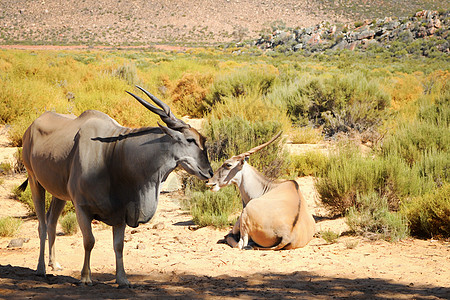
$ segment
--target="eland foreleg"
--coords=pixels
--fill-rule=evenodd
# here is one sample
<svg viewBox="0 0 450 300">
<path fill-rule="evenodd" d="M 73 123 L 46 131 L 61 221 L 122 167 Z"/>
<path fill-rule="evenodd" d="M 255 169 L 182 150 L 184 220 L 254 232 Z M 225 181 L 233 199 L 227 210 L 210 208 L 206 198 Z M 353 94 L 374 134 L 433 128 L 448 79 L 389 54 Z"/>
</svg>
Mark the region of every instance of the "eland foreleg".
<svg viewBox="0 0 450 300">
<path fill-rule="evenodd" d="M 124 236 L 125 229 L 126 225 L 125 223 L 119 225 L 113 226 L 113 242 L 116 261 L 116 282 L 121 286 L 130 286 L 130 284 L 126 277 L 126 274 L 124 269 L 123 258 Z"/>
<path fill-rule="evenodd" d="M 238 247 L 238 243 L 236 239 L 236 237 L 239 238 L 240 228 L 240 218 L 238 218 L 232 229 L 225 238 L 228 245 L 229 245 L 233 248 L 237 248 Z"/>
</svg>

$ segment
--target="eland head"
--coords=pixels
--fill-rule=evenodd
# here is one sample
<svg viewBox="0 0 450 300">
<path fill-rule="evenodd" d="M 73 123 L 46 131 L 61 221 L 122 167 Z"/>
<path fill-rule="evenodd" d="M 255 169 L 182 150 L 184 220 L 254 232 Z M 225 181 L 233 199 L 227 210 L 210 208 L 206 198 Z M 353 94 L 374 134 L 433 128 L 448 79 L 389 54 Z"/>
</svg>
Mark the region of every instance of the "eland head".
<svg viewBox="0 0 450 300">
<path fill-rule="evenodd" d="M 214 173 L 213 177 L 207 182 L 207 186 L 209 186 L 212 191 L 217 191 L 226 186 L 233 184 L 239 186 L 242 179 L 242 173 L 243 169 L 247 162 L 249 157 L 254 153 L 260 150 L 274 142 L 282 134 L 282 130 L 272 138 L 272 139 L 265 143 L 255 147 L 245 152 L 227 159 Z"/>
<path fill-rule="evenodd" d="M 127 91 L 127 93 L 134 97 L 137 100 L 146 108 L 160 116 L 161 120 L 168 126 L 166 127 L 158 123 L 159 128 L 176 142 L 177 145 L 181 146 L 176 153 L 178 164 L 187 172 L 192 175 L 194 175 L 203 180 L 207 180 L 213 176 L 213 173 L 209 163 L 206 147 L 206 138 L 195 129 L 181 120 L 175 117 L 169 106 L 147 91 L 139 86 L 135 86 L 143 92 L 154 102 L 161 107 L 161 109 L 154 106 L 135 94 Z"/>
</svg>

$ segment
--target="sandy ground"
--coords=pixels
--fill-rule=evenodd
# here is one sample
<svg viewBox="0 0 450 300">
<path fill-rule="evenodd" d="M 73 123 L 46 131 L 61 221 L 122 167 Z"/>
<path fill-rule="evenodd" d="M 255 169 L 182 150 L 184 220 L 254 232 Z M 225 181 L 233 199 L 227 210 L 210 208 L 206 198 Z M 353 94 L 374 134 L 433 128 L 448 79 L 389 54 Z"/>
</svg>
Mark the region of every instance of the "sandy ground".
<svg viewBox="0 0 450 300">
<path fill-rule="evenodd" d="M 233 298 L 252 299 L 319 299 L 342 298 L 387 299 L 450 299 L 450 243 L 442 241 L 410 239 L 397 243 L 391 243 L 344 235 L 334 244 L 327 244 L 319 237 L 315 237 L 305 248 L 283 251 L 242 251 L 231 248 L 221 242 L 229 229 L 220 230 L 208 227 L 197 229 L 192 222 L 191 216 L 180 208 L 181 192 L 162 193 L 156 217 L 150 222 L 135 229 L 127 228 L 124 255 L 125 266 L 132 288 L 118 289 L 115 283 L 115 265 L 111 229 L 98 222 L 93 224 L 96 241 L 91 260 L 94 286 L 84 286 L 79 284 L 80 273 L 83 261 L 83 249 L 81 232 L 71 236 L 64 236 L 59 227 L 56 243 L 57 259 L 63 268 L 62 272 L 48 270 L 47 277 L 35 276 L 38 254 L 37 220 L 19 203 L 11 198 L 11 189 L 21 183 L 25 177 L 21 175 L 0 176 L 0 217 L 13 216 L 22 218 L 24 222 L 15 238 L 30 238 L 21 248 L 6 248 L 12 238 L 0 237 L 0 299 L 82 299 L 101 298 L 116 299 L 133 298 L 180 299 L 229 299 Z M 346 225 L 343 219 L 332 220 L 322 217 L 324 212 L 315 202 L 316 197 L 311 176 L 298 180 L 313 213 L 318 219 L 317 230 L 331 229 L 337 232 L 346 232 Z M 7 149 L 4 134 L 0 139 L 0 159 Z"/>
</svg>

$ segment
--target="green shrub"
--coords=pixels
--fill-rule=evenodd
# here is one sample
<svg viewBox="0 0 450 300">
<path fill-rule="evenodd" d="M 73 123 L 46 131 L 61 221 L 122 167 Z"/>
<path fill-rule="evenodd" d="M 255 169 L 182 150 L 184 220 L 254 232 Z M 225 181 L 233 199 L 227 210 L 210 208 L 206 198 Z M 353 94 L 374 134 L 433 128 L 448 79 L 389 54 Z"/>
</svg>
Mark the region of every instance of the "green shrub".
<svg viewBox="0 0 450 300">
<path fill-rule="evenodd" d="M 418 171 L 421 178 L 427 178 L 434 183 L 435 187 L 440 187 L 445 183 L 450 182 L 450 157 L 449 152 L 438 151 L 434 150 L 427 150 L 426 149 L 414 166 Z"/>
<path fill-rule="evenodd" d="M 231 72 L 216 77 L 212 86 L 211 91 L 206 100 L 210 107 L 214 106 L 217 103 L 223 101 L 224 98 L 229 97 L 238 97 L 256 93 L 262 95 L 266 94 L 273 85 L 278 75 L 278 71 L 274 66 L 263 64 L 247 66 L 238 68 L 237 68 Z"/>
<path fill-rule="evenodd" d="M 325 240 L 328 244 L 332 244 L 336 243 L 340 235 L 337 233 L 331 230 L 325 230 L 320 232 L 320 237 Z"/>
<path fill-rule="evenodd" d="M 289 133 L 289 137 L 291 140 L 293 144 L 315 144 L 321 141 L 323 141 L 323 137 L 319 129 L 316 129 L 308 126 L 304 126 L 304 127 L 293 128 Z"/>
<path fill-rule="evenodd" d="M 35 214 L 35 209 L 34 204 L 32 198 L 31 190 L 28 185 L 24 192 L 22 192 L 17 189 L 19 188 L 14 189 L 14 194 L 18 200 L 24 204 L 29 209 L 31 213 Z M 45 206 L 46 210 L 49 208 L 51 200 L 51 195 L 48 193 L 46 193 L 45 198 Z"/>
<path fill-rule="evenodd" d="M 128 84 L 132 86 L 135 85 L 139 85 L 140 83 L 139 77 L 138 77 L 136 65 L 132 62 L 127 62 L 113 71 L 112 75 L 121 79 L 128 83 Z"/>
<path fill-rule="evenodd" d="M 430 193 L 404 201 L 402 207 L 402 212 L 407 218 L 409 222 L 411 231 L 415 235 L 428 238 L 433 237 L 450 237 L 450 184 L 446 183 L 445 185 Z"/>
<path fill-rule="evenodd" d="M 327 156 L 321 152 L 317 151 L 309 151 L 299 155 L 290 155 L 289 157 L 288 174 L 295 177 L 304 176 L 314 176 L 322 171 L 325 167 L 327 163 Z"/>
<path fill-rule="evenodd" d="M 76 215 L 74 212 L 71 211 L 67 213 L 60 219 L 60 223 L 62 228 L 65 235 L 72 235 L 76 233 L 78 229 L 78 225 Z"/>
<path fill-rule="evenodd" d="M 285 118 L 282 113 L 273 111 L 271 106 L 264 103 L 259 97 L 250 95 L 249 97 L 227 98 L 224 102 L 216 104 L 215 108 L 207 117 L 207 122 L 204 129 L 205 134 L 210 142 L 208 144 L 208 150 L 211 160 L 220 162 L 233 156 L 247 151 L 256 146 L 266 142 L 272 138 L 275 134 L 289 126 L 289 122 Z M 283 151 L 279 141 L 277 141 L 251 156 L 250 161 L 251 165 L 270 177 L 277 177 L 281 175 L 281 171 L 285 168 L 287 153 Z"/>
<path fill-rule="evenodd" d="M 395 130 L 392 130 L 383 142 L 382 151 L 383 155 L 391 154 L 398 155 L 411 165 L 419 161 L 424 158 L 425 152 L 442 153 L 448 153 L 450 150 L 450 113 L 449 98 L 439 98 L 435 103 L 426 103 L 426 98 L 419 100 L 419 111 L 417 115 L 413 120 L 406 120 L 401 122 Z"/>
<path fill-rule="evenodd" d="M 330 155 L 325 166 L 320 173 L 315 185 L 320 196 L 322 202 L 332 213 L 339 214 L 343 214 L 351 207 L 356 205 L 356 198 L 357 194 L 367 194 L 375 191 L 379 196 L 387 199 L 390 209 L 398 209 L 401 200 L 407 197 L 416 196 L 431 190 L 434 186 L 429 177 L 421 177 L 417 168 L 411 168 L 399 157 L 392 155 L 385 157 L 364 157 L 357 149 L 350 147 L 339 148 L 337 152 Z"/>
<path fill-rule="evenodd" d="M 0 174 L 7 174 L 11 173 L 13 169 L 12 165 L 8 162 L 4 162 L 0 163 Z"/>
<path fill-rule="evenodd" d="M 309 109 L 311 105 L 311 100 L 303 92 L 303 87 L 307 84 L 306 81 L 309 80 L 304 77 L 298 78 L 295 80 L 282 83 L 275 86 L 273 88 L 267 96 L 268 101 L 274 105 L 278 108 L 286 112 L 294 123 L 300 125 L 307 125 L 309 122 Z"/>
<path fill-rule="evenodd" d="M 23 162 L 22 149 L 23 148 L 18 148 L 17 152 L 14 155 L 15 160 L 14 165 L 14 172 L 18 173 L 22 173 L 26 172 L 26 169 Z"/>
<path fill-rule="evenodd" d="M 400 213 L 390 211 L 388 201 L 385 197 L 381 197 L 377 194 L 372 192 L 368 194 L 357 194 L 355 206 L 351 207 L 346 215 L 346 221 L 352 231 L 363 236 L 368 233 L 372 233 L 381 238 L 390 241 L 398 241 L 408 236 L 409 231 L 406 219 Z"/>
<path fill-rule="evenodd" d="M 201 226 L 207 226 L 211 225 L 217 227 L 225 227 L 233 224 L 237 218 L 231 219 L 232 216 L 238 212 L 242 208 L 240 196 L 234 187 L 227 187 L 216 192 L 212 192 L 208 190 L 203 192 L 198 192 L 194 191 L 190 196 L 190 198 L 187 202 L 186 205 L 189 209 L 195 223 Z"/>
<path fill-rule="evenodd" d="M 369 79 L 358 71 L 345 76 L 339 75 L 333 75 L 311 76 L 306 73 L 303 77 L 276 87 L 267 97 L 273 103 L 286 110 L 292 121 L 300 125 L 311 123 L 318 125 L 324 125 L 324 133 L 331 136 L 339 132 L 348 132 L 352 130 L 363 132 L 378 127 L 386 117 L 386 110 L 389 106 L 390 97 L 381 87 L 381 83 L 375 79 Z"/>
<path fill-rule="evenodd" d="M 5 237 L 11 237 L 15 235 L 18 231 L 20 227 L 23 222 L 19 219 L 11 217 L 3 217 L 1 218 L 0 219 L 0 236 Z"/>
<path fill-rule="evenodd" d="M 256 146 L 264 143 L 271 139 L 277 132 L 281 130 L 281 126 L 274 121 L 258 122 L 252 123 L 239 117 L 233 117 L 228 119 L 212 120 L 206 129 L 206 133 L 208 140 L 212 141 L 208 146 L 208 151 L 212 160 L 223 162 L 226 159 L 247 151 Z M 285 167 L 286 162 L 285 158 L 286 154 L 283 151 L 276 141 L 250 157 L 250 164 L 268 176 L 274 178 L 280 176 L 282 171 Z"/>
</svg>

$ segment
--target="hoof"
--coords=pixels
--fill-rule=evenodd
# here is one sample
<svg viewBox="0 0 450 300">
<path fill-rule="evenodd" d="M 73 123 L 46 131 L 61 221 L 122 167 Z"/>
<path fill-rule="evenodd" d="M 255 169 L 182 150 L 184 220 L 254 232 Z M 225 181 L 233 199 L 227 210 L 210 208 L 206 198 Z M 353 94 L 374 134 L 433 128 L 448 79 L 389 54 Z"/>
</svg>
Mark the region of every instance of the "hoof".
<svg viewBox="0 0 450 300">
<path fill-rule="evenodd" d="M 57 263 L 49 264 L 49 266 L 52 270 L 53 271 L 62 271 L 63 269 L 60 264 L 56 262 Z"/>
<path fill-rule="evenodd" d="M 119 289 L 126 288 L 131 288 L 131 286 L 130 282 L 126 279 L 124 280 L 116 280 L 117 285 L 118 283 L 118 287 Z"/>
<path fill-rule="evenodd" d="M 37 275 L 41 276 L 45 276 L 46 274 L 46 270 L 45 263 L 43 261 L 39 261 L 39 263 L 38 263 L 36 271 Z"/>
<path fill-rule="evenodd" d="M 43 277 L 45 278 L 47 276 L 45 272 L 41 273 L 43 272 L 36 272 L 36 276 Z"/>
<path fill-rule="evenodd" d="M 81 279 L 81 285 L 83 285 L 92 286 L 93 284 L 91 279 Z"/>
<path fill-rule="evenodd" d="M 254 248 L 252 246 L 248 245 L 242 248 L 244 250 L 253 250 Z"/>
</svg>

